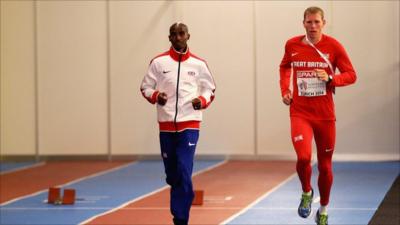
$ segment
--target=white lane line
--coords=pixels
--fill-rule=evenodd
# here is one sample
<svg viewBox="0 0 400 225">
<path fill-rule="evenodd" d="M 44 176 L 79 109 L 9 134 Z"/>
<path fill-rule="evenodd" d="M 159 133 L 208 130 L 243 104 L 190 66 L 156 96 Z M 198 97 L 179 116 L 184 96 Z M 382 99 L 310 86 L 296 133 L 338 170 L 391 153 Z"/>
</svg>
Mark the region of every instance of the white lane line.
<svg viewBox="0 0 400 225">
<path fill-rule="evenodd" d="M 263 195 L 258 198 L 246 207 L 242 209 L 242 210 L 228 218 L 220 223 L 219 225 L 225 225 L 233 220 L 237 217 L 249 210 L 251 210 L 251 208 L 269 195 L 285 184 L 297 175 L 297 173 L 293 173 L 293 174 L 279 184 L 269 191 L 267 192 Z M 311 166 L 314 166 L 316 163 L 316 161 L 314 161 Z"/>
<path fill-rule="evenodd" d="M 111 210 L 115 207 L 83 207 L 65 206 L 59 205 L 61 206 L 56 206 L 47 208 L 35 207 L 5 207 L 1 208 L 1 211 L 11 210 L 30 210 L 41 211 L 64 210 Z M 191 210 L 239 210 L 243 207 L 212 207 L 192 206 Z M 258 210 L 263 211 L 267 210 L 276 211 L 296 211 L 298 208 L 286 207 L 277 208 L 265 207 L 255 207 L 248 210 Z M 125 207 L 121 209 L 122 210 L 165 210 L 169 211 L 171 209 L 168 207 Z M 377 210 L 377 208 L 329 208 L 329 211 L 373 211 Z"/>
<path fill-rule="evenodd" d="M 219 225 L 224 225 L 228 223 L 240 215 L 247 211 L 251 208 L 269 195 L 276 190 L 285 184 L 297 175 L 297 173 L 294 173 L 286 179 L 272 189 L 267 192 L 258 198 L 246 207 L 241 210 L 237 213 L 231 216 L 225 220 L 220 223 Z"/>
<path fill-rule="evenodd" d="M 169 187 L 170 186 L 166 185 L 161 188 L 155 190 L 145 195 L 140 196 L 122 204 L 121 205 L 110 210 L 94 216 L 78 224 L 81 225 L 88 223 L 97 218 L 102 216 L 113 212 L 125 207 L 126 206 L 130 204 L 138 201 L 142 199 L 157 193 L 169 188 Z M 195 176 L 201 174 L 220 166 L 228 162 L 226 161 L 228 160 L 223 160 L 223 161 L 214 165 L 203 170 L 198 171 L 192 175 Z"/>
<path fill-rule="evenodd" d="M 0 171 L 0 175 L 2 175 L 15 172 L 27 169 L 38 167 L 47 164 L 44 162 L 39 162 L 41 163 L 36 163 L 29 165 L 24 166 L 9 170 L 1 172 Z"/>
<path fill-rule="evenodd" d="M 137 163 L 137 161 L 126 164 L 103 171 L 87 176 L 62 184 L 56 186 L 61 187 L 73 184 L 81 181 L 87 179 L 103 175 L 104 174 L 108 173 L 127 167 L 136 163 Z M 17 201 L 30 197 L 41 194 L 42 193 L 48 191 L 48 189 L 44 189 L 42 190 L 41 190 L 31 194 L 22 196 L 8 201 L 0 204 L 0 207 L 7 205 L 16 201 Z"/>
</svg>

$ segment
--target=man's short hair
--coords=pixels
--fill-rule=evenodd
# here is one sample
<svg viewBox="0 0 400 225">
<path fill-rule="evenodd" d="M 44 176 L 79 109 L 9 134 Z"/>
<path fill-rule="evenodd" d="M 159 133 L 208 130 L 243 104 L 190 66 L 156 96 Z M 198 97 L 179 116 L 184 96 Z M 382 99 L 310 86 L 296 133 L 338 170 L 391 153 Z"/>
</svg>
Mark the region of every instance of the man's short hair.
<svg viewBox="0 0 400 225">
<path fill-rule="evenodd" d="M 186 24 L 179 22 L 177 22 L 173 24 L 170 26 L 169 32 L 171 33 L 173 29 L 180 26 L 185 28 L 188 33 L 188 28 Z"/>
<path fill-rule="evenodd" d="M 324 12 L 321 8 L 314 6 L 310 7 L 308 7 L 304 12 L 304 19 L 303 17 L 304 21 L 306 17 L 308 14 L 313 14 L 320 13 L 322 20 L 324 19 Z"/>
</svg>

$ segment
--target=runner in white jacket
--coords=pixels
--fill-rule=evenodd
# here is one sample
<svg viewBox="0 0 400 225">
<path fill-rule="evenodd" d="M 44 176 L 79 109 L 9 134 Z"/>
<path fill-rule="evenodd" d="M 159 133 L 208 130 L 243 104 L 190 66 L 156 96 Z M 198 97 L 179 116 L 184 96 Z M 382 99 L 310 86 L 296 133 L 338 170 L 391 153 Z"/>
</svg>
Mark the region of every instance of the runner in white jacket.
<svg viewBox="0 0 400 225">
<path fill-rule="evenodd" d="M 202 109 L 207 108 L 214 98 L 215 84 L 210 72 L 205 61 L 192 54 L 189 50 L 187 43 L 190 37 L 187 26 L 181 23 L 174 23 L 170 28 L 170 32 L 169 39 L 172 45 L 170 50 L 156 57 L 151 61 L 148 71 L 143 80 L 141 86 L 142 95 L 152 104 L 157 103 L 157 109 L 160 132 L 160 137 L 161 153 L 165 168 L 167 182 L 171 187 L 171 212 L 175 218 L 173 220 L 175 225 L 188 225 L 190 207 L 194 196 L 191 177 L 195 150 L 199 135 L 200 123 L 202 119 Z"/>
</svg>

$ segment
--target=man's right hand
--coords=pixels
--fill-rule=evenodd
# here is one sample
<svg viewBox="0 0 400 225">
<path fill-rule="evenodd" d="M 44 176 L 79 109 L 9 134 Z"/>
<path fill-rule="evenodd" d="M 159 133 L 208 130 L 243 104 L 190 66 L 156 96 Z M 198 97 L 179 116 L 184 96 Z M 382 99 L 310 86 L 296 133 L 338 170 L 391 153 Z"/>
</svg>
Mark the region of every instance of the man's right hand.
<svg viewBox="0 0 400 225">
<path fill-rule="evenodd" d="M 292 102 L 292 93 L 290 92 L 286 94 L 282 97 L 282 99 L 283 103 L 287 105 L 290 105 Z"/>
<path fill-rule="evenodd" d="M 164 105 L 166 104 L 167 100 L 168 99 L 166 94 L 162 92 L 160 92 L 157 97 L 157 102 L 158 104 L 163 106 Z"/>
</svg>

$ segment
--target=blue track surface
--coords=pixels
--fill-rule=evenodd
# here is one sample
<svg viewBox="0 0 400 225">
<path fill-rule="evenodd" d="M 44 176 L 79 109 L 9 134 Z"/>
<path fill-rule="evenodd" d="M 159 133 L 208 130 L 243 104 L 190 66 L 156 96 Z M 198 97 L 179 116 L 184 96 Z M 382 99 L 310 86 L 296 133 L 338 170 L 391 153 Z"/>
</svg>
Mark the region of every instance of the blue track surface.
<svg viewBox="0 0 400 225">
<path fill-rule="evenodd" d="M 358 225 L 364 225 L 368 224 L 385 195 L 400 172 L 400 162 L 336 162 L 334 165 L 334 182 L 332 190 L 328 212 L 329 212 L 329 224 L 334 225 L 340 224 L 347 225 L 357 224 Z M 287 225 L 290 224 L 314 224 L 314 214 L 319 206 L 319 202 L 313 204 L 313 215 L 306 219 L 300 218 L 297 214 L 297 207 L 299 203 L 301 192 L 301 186 L 297 176 L 263 199 L 245 212 L 229 222 L 228 224 L 242 225 L 261 224 Z M 319 196 L 317 184 L 316 186 L 317 176 L 316 168 L 314 165 L 312 181 L 315 192 L 315 198 Z"/>
<path fill-rule="evenodd" d="M 78 201 L 73 206 L 55 206 L 44 203 L 47 197 L 47 192 L 13 202 L 0 208 L 0 224 L 77 224 L 98 214 L 105 212 L 131 200 L 140 197 L 165 186 L 163 166 L 161 161 L 145 161 L 135 163 L 123 168 L 105 174 L 80 181 L 64 188 L 76 188 Z M 400 162 L 335 162 L 334 167 L 334 181 L 329 208 L 329 224 L 334 225 L 338 224 L 349 225 L 354 224 L 367 225 L 393 182 L 400 172 Z M 237 225 L 266 224 L 282 225 L 295 224 L 315 224 L 313 220 L 314 214 L 309 219 L 302 219 L 297 214 L 297 209 L 301 192 L 300 184 L 296 176 L 260 201 L 255 205 L 228 223 Z M 194 170 L 199 171 L 221 162 L 222 161 L 196 161 Z M 316 182 L 317 168 L 313 167 L 313 185 L 315 192 L 315 197 L 319 196 Z M 313 209 L 318 209 L 319 203 L 313 203 Z"/>
<path fill-rule="evenodd" d="M 0 224 L 39 224 L 43 225 L 68 224 L 77 224 L 91 217 L 119 206 L 122 204 L 165 186 L 165 176 L 162 161 L 139 161 L 128 166 L 105 174 L 84 180 L 62 188 L 73 188 L 76 190 L 78 199 L 74 205 L 69 206 L 63 205 L 57 206 L 44 203 L 47 198 L 47 192 L 43 193 L 8 204 L 4 206 L 0 207 Z M 222 161 L 220 159 L 213 161 L 195 161 L 194 172 L 208 168 Z"/>
<path fill-rule="evenodd" d="M 20 169 L 26 167 L 32 166 L 38 163 L 34 162 L 11 162 L 13 163 L 5 162 L 0 162 L 0 172 L 6 172 L 15 170 Z"/>
</svg>

